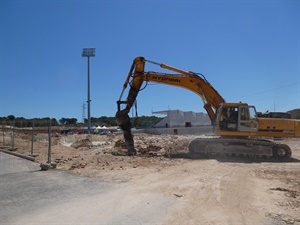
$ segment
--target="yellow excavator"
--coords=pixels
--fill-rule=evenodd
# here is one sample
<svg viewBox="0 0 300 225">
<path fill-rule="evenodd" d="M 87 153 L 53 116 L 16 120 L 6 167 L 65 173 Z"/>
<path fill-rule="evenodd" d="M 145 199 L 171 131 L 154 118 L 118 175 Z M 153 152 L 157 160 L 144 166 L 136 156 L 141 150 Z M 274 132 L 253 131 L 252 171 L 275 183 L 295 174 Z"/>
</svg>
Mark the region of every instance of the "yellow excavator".
<svg viewBox="0 0 300 225">
<path fill-rule="evenodd" d="M 288 145 L 271 141 L 272 138 L 291 138 L 300 137 L 300 120 L 295 119 L 275 118 L 267 118 L 259 117 L 254 106 L 251 106 L 246 103 L 227 103 L 223 97 L 214 88 L 206 79 L 203 74 L 183 70 L 167 65 L 148 60 L 143 57 L 136 57 L 133 62 L 124 84 L 119 100 L 117 102 L 116 122 L 123 132 L 124 138 L 127 145 L 128 155 L 135 155 L 136 151 L 134 147 L 134 139 L 131 131 L 132 125 L 130 120 L 129 113 L 136 100 L 138 94 L 142 88 L 143 82 L 152 82 L 170 85 L 188 89 L 200 96 L 203 101 L 205 109 L 212 123 L 216 135 L 210 138 L 197 138 L 191 141 L 189 145 L 189 155 L 196 156 L 210 154 L 227 154 L 274 157 L 280 160 L 288 160 L 291 156 L 291 150 Z M 145 63 L 150 63 L 172 72 L 168 73 L 145 71 Z M 126 100 L 121 100 L 124 93 L 129 84 L 130 88 Z"/>
</svg>

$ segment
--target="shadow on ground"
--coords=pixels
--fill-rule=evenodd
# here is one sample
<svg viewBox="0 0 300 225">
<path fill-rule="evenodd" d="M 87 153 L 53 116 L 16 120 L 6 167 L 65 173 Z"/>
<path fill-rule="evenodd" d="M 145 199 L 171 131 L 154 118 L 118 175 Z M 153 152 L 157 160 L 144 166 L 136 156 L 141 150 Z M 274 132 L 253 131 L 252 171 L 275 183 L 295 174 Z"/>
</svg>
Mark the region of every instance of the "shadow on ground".
<svg viewBox="0 0 300 225">
<path fill-rule="evenodd" d="M 286 160 L 280 160 L 276 158 L 268 157 L 248 156 L 233 155 L 231 156 L 215 154 L 206 155 L 198 154 L 193 154 L 193 155 L 186 153 L 178 153 L 176 154 L 170 154 L 164 155 L 164 157 L 169 158 L 181 158 L 195 160 L 205 160 L 214 159 L 220 162 L 227 162 L 248 163 L 261 163 L 265 162 L 286 163 L 299 163 L 300 161 L 300 160 L 292 157 L 290 159 Z"/>
</svg>

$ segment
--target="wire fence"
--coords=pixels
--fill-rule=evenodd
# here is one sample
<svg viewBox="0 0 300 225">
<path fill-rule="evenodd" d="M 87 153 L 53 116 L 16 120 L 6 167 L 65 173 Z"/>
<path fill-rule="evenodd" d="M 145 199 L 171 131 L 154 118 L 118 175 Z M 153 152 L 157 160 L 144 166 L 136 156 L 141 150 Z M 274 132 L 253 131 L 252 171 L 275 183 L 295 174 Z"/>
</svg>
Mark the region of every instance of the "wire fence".
<svg viewBox="0 0 300 225">
<path fill-rule="evenodd" d="M 3 122 L 1 126 L 0 127 L 1 138 L 0 139 L 0 148 L 3 150 L 10 151 L 12 152 L 16 150 L 16 142 L 15 144 L 16 137 L 21 135 L 26 136 L 29 141 L 30 149 L 30 156 L 35 156 L 34 148 L 37 141 L 35 138 L 36 133 L 37 134 L 45 134 L 46 136 L 46 141 L 48 145 L 47 163 L 51 163 L 51 151 L 52 135 L 57 132 L 55 129 L 53 131 L 51 124 L 51 120 L 47 121 L 47 126 L 41 127 L 35 127 L 34 123 L 33 122 L 31 127 L 21 128 L 19 128 L 15 126 L 15 121 L 10 121 L 9 126 L 8 124 Z"/>
</svg>

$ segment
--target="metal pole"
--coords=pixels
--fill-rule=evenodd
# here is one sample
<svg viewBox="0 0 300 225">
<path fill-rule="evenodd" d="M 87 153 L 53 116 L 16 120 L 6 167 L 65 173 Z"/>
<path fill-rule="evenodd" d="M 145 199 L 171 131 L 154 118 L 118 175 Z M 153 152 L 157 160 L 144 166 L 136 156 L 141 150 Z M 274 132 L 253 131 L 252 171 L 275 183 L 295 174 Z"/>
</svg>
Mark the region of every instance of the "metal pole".
<svg viewBox="0 0 300 225">
<path fill-rule="evenodd" d="M 88 57 L 88 134 L 90 134 L 91 121 L 90 116 L 90 58 L 88 55 L 87 59 Z"/>
<path fill-rule="evenodd" d="M 90 114 L 91 114 L 90 109 L 91 100 L 90 99 L 90 57 L 94 57 L 95 55 L 95 48 L 83 48 L 82 57 L 87 57 L 88 59 L 88 82 L 86 83 L 88 83 L 87 87 L 88 85 L 87 91 L 88 91 L 87 95 L 88 99 L 87 98 L 88 110 L 88 134 L 90 134 L 91 125 L 91 121 Z"/>
<path fill-rule="evenodd" d="M 31 145 L 31 155 L 33 155 L 33 149 L 34 135 L 34 122 L 32 122 L 32 132 Z"/>
<path fill-rule="evenodd" d="M 15 131 L 14 129 L 15 129 L 14 125 L 15 127 L 15 121 L 13 121 L 12 124 L 13 124 L 12 127 L 12 132 L 11 136 L 12 134 L 11 139 L 11 148 L 14 149 L 14 137 L 15 133 L 14 135 Z"/>
<path fill-rule="evenodd" d="M 4 124 L 4 120 L 2 124 L 3 132 L 3 146 L 5 146 L 5 131 L 4 126 L 5 128 Z"/>
<path fill-rule="evenodd" d="M 48 163 L 51 164 L 51 120 L 50 118 L 48 129 L 48 138 L 49 142 L 48 145 Z"/>
</svg>

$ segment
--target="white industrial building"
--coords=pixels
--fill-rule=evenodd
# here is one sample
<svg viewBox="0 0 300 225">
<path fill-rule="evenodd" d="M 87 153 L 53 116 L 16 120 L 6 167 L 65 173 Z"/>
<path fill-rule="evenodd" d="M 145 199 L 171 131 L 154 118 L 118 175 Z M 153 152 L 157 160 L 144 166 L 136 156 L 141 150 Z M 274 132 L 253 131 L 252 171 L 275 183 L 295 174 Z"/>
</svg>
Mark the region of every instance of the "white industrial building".
<svg viewBox="0 0 300 225">
<path fill-rule="evenodd" d="M 162 111 L 152 112 L 152 114 L 163 114 L 167 116 L 164 118 L 158 123 L 153 127 L 158 128 L 163 128 L 182 127 L 191 127 L 202 126 L 211 125 L 211 122 L 209 117 L 206 113 L 200 112 L 201 113 L 196 113 L 191 111 L 185 112 L 178 110 L 164 110 L 166 111 Z"/>
</svg>

